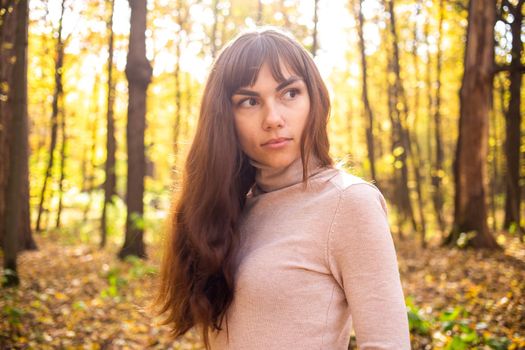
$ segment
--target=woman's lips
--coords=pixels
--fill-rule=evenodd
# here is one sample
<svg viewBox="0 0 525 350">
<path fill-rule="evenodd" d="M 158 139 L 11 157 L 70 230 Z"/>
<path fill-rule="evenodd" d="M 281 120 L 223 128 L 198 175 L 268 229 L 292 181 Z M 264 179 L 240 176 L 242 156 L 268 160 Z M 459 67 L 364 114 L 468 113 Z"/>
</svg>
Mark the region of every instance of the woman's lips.
<svg viewBox="0 0 525 350">
<path fill-rule="evenodd" d="M 277 139 L 272 139 L 262 144 L 263 147 L 267 148 L 276 149 L 286 146 L 292 139 L 290 138 L 275 138 Z"/>
</svg>

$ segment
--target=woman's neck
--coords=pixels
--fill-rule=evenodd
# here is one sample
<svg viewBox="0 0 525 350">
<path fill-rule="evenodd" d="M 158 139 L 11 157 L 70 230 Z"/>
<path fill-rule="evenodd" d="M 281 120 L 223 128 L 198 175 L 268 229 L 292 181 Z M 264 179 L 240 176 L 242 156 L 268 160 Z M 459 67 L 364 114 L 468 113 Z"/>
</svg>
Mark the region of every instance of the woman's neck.
<svg viewBox="0 0 525 350">
<path fill-rule="evenodd" d="M 250 162 L 256 169 L 256 175 L 255 179 L 257 188 L 261 192 L 270 192 L 274 191 L 297 184 L 303 181 L 303 163 L 301 157 L 298 158 L 287 166 L 278 168 L 273 168 L 258 162 L 254 160 L 250 160 Z M 311 156 L 309 160 L 307 169 L 308 173 L 307 178 L 321 171 L 323 167 L 317 157 Z"/>
</svg>

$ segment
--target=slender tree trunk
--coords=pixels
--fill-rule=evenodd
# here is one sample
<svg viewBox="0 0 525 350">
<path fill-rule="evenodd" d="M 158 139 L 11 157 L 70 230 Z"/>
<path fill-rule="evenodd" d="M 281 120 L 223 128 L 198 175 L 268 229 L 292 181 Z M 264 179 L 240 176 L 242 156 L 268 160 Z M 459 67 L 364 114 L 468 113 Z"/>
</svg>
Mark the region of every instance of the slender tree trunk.
<svg viewBox="0 0 525 350">
<path fill-rule="evenodd" d="M 53 97 L 51 123 L 51 140 L 49 150 L 49 159 L 44 177 L 44 181 L 40 195 L 37 219 L 36 224 L 36 231 L 41 231 L 41 220 L 43 212 L 45 211 L 44 204 L 47 186 L 48 182 L 51 178 L 54 161 L 54 153 L 57 141 L 58 121 L 58 117 L 62 104 L 63 94 L 62 73 L 64 54 L 64 50 L 62 36 L 62 25 L 65 6 L 65 0 L 62 0 L 61 10 L 61 14 L 59 22 L 57 44 L 57 48 L 55 64 L 55 91 Z"/>
<path fill-rule="evenodd" d="M 366 139 L 368 155 L 368 159 L 370 164 L 370 170 L 373 181 L 379 186 L 375 166 L 374 137 L 373 138 L 374 120 L 374 116 L 369 102 L 368 93 L 367 70 L 367 63 L 363 31 L 364 19 L 362 12 L 362 0 L 357 0 L 356 2 L 358 7 L 356 11 L 354 4 L 350 3 L 350 7 L 354 10 L 354 16 L 357 22 L 357 29 L 358 33 L 361 63 L 362 83 L 362 97 L 365 115 L 367 120 L 366 133 Z"/>
<path fill-rule="evenodd" d="M 511 24 L 512 40 L 511 62 L 509 70 L 510 90 L 510 100 L 505 118 L 506 124 L 505 154 L 507 163 L 505 181 L 506 186 L 504 229 L 509 229 L 513 224 L 521 237 L 522 229 L 520 225 L 521 215 L 520 207 L 521 197 L 521 189 L 519 181 L 520 171 L 520 160 L 521 126 L 522 116 L 520 112 L 521 100 L 522 71 L 521 71 L 523 47 L 522 37 L 523 15 L 522 7 L 525 1 L 521 0 L 516 5 L 512 5 L 509 1 L 507 5 L 514 19 Z"/>
<path fill-rule="evenodd" d="M 418 196 L 418 213 L 420 221 L 421 246 L 426 249 L 426 219 L 424 213 L 424 205 L 422 183 L 425 182 L 420 172 L 420 169 L 426 168 L 426 164 L 423 164 L 419 142 L 417 137 L 418 133 L 417 127 L 419 124 L 419 110 L 420 96 L 419 81 L 420 77 L 419 70 L 419 61 L 417 52 L 418 46 L 418 24 L 417 19 L 420 15 L 423 1 L 419 0 L 416 5 L 417 6 L 416 15 L 416 20 L 414 23 L 412 56 L 414 68 L 415 90 L 414 96 L 413 123 L 412 123 L 414 132 L 412 138 L 412 142 L 409 142 L 409 148 L 413 142 L 415 152 L 411 153 L 413 161 L 414 172 L 416 179 L 416 189 Z M 407 124 L 406 130 L 408 134 L 409 129 Z"/>
<path fill-rule="evenodd" d="M 174 148 L 173 150 L 175 159 L 174 164 L 176 169 L 178 161 L 179 143 L 179 138 L 181 126 L 181 82 L 180 61 L 182 41 L 182 37 L 181 37 L 183 25 L 183 18 L 181 13 L 182 9 L 181 1 L 176 1 L 177 7 L 176 11 L 177 13 L 176 21 L 179 26 L 179 33 L 177 33 L 175 41 L 175 68 L 174 72 L 175 82 L 175 119 L 173 131 L 173 142 Z"/>
<path fill-rule="evenodd" d="M 411 150 L 409 132 L 406 128 L 406 120 L 408 113 L 408 107 L 401 79 L 400 64 L 399 66 L 400 59 L 394 9 L 394 4 L 393 0 L 385 0 L 389 12 L 390 28 L 392 39 L 392 49 L 393 53 L 392 62 L 392 70 L 395 77 L 395 81 L 392 87 L 392 95 L 394 99 L 391 104 L 394 118 L 393 131 L 397 133 L 397 141 L 394 145 L 393 154 L 395 158 L 394 167 L 400 171 L 400 182 L 397 191 L 399 198 L 400 210 L 404 215 L 404 220 L 409 219 L 412 225 L 413 229 L 417 232 L 419 228 L 414 214 L 413 207 L 410 197 L 410 190 L 408 186 L 409 177 L 408 172 L 408 157 L 412 154 Z M 419 181 L 418 171 L 415 165 L 416 181 Z"/>
<path fill-rule="evenodd" d="M 486 186 L 486 165 L 488 145 L 488 123 L 491 101 L 491 93 L 493 85 L 495 5 L 489 7 L 483 0 L 471 0 L 469 6 L 469 15 L 464 63 L 464 72 L 460 94 L 460 106 L 459 135 L 454 163 L 455 183 L 455 207 L 453 228 L 443 243 L 451 245 L 469 246 L 477 248 L 498 248 L 498 245 L 489 231 L 487 223 Z"/>
<path fill-rule="evenodd" d="M 445 221 L 443 215 L 443 211 L 444 199 L 442 186 L 442 179 L 444 172 L 443 161 L 444 163 L 444 156 L 442 140 L 441 123 L 441 83 L 442 61 L 442 41 L 443 31 L 444 9 L 444 0 L 439 0 L 439 16 L 436 67 L 436 92 L 435 99 L 434 122 L 434 137 L 436 150 L 435 163 L 431 173 L 433 192 L 432 200 L 437 221 L 440 228 L 441 232 L 445 232 Z"/>
<path fill-rule="evenodd" d="M 430 36 L 430 21 L 426 19 L 424 27 L 424 33 L 426 49 L 425 51 L 426 59 L 425 68 L 426 66 L 425 80 L 426 90 L 426 113 L 429 118 L 434 115 L 435 104 L 434 97 L 432 70 L 433 59 L 432 58 Z M 433 138 L 434 132 L 434 123 L 430 121 L 427 125 L 426 146 L 427 153 L 426 156 L 430 163 L 430 173 L 434 168 Z M 427 18 L 431 18 L 432 14 L 431 10 L 434 3 L 428 3 L 426 7 L 426 14 Z"/>
<path fill-rule="evenodd" d="M 61 137 L 60 162 L 60 173 L 58 193 L 59 199 L 57 214 L 55 227 L 59 229 L 61 222 L 61 217 L 63 202 L 62 203 L 63 195 L 63 189 L 64 191 L 63 185 L 65 177 L 66 148 L 67 137 L 66 130 L 66 117 L 65 112 L 63 107 L 60 114 L 61 116 L 61 122 L 60 126 L 62 139 Z"/>
<path fill-rule="evenodd" d="M 399 138 L 399 126 L 394 115 L 395 113 L 395 106 L 396 100 L 394 90 L 394 86 L 388 78 L 392 74 L 393 68 L 392 57 L 390 53 L 387 53 L 387 62 L 386 76 L 385 78 L 388 83 L 387 94 L 387 99 L 388 115 L 391 126 L 391 152 L 394 156 L 394 162 L 393 166 L 394 170 L 389 188 L 393 188 L 393 195 L 391 196 L 394 204 L 397 210 L 397 215 L 395 215 L 397 222 L 396 226 L 398 227 L 400 239 L 404 240 L 403 227 L 407 219 L 406 215 L 406 211 L 403 205 L 402 182 L 401 173 L 399 170 L 401 163 L 397 156 L 396 150 L 400 148 L 401 142 Z"/>
<path fill-rule="evenodd" d="M 113 80 L 113 53 L 114 37 L 113 26 L 114 6 L 115 0 L 111 0 L 110 5 L 110 16 L 107 27 L 109 34 L 109 47 L 107 91 L 108 91 L 107 100 L 107 119 L 106 142 L 106 153 L 104 191 L 104 198 L 101 221 L 101 236 L 100 247 L 105 247 L 107 239 L 107 209 L 108 205 L 113 204 L 113 195 L 115 194 L 116 182 L 115 163 L 116 165 L 116 146 L 114 114 L 114 106 L 115 88 Z"/>
<path fill-rule="evenodd" d="M 145 167 L 144 135 L 146 118 L 146 92 L 151 79 L 152 69 L 150 64 L 146 57 L 145 33 L 146 29 L 146 19 L 147 13 L 146 0 L 130 0 L 131 13 L 130 26 L 129 49 L 127 59 L 126 72 L 129 88 L 128 118 L 127 129 L 128 169 L 127 194 L 126 199 L 127 207 L 126 230 L 125 242 L 118 255 L 122 259 L 131 254 L 145 259 L 146 255 L 143 237 L 143 202 Z"/>
<path fill-rule="evenodd" d="M 489 132 L 492 132 L 492 137 L 494 141 L 492 146 L 489 142 L 489 151 L 492 155 L 492 160 L 491 164 L 492 170 L 492 178 L 490 182 L 490 209 L 492 220 L 492 230 L 496 231 L 498 226 L 497 221 L 497 210 L 496 195 L 500 190 L 499 182 L 500 176 L 498 169 L 499 169 L 499 159 L 498 154 L 499 146 L 499 137 L 498 132 L 499 128 L 498 119 L 498 112 L 493 103 L 490 123 L 491 127 Z M 501 115 L 505 116 L 504 97 L 505 92 L 502 80 L 499 80 L 496 92 L 501 110 Z"/>
<path fill-rule="evenodd" d="M 387 64 L 385 71 L 384 81 L 387 83 L 387 113 L 390 123 L 390 149 L 388 153 L 393 155 L 394 159 L 392 177 L 388 179 L 389 184 L 385 189 L 390 189 L 391 193 L 390 198 L 396 210 L 396 226 L 398 230 L 399 239 L 404 240 L 403 227 L 406 220 L 406 215 L 402 204 L 401 181 L 402 183 L 399 167 L 400 163 L 396 157 L 394 151 L 399 147 L 400 143 L 398 129 L 398 125 L 395 116 L 394 117 L 396 100 L 394 92 L 394 84 L 390 78 L 393 73 L 393 58 L 392 49 L 390 43 L 389 33 L 388 29 L 383 31 L 382 42 L 385 43 L 384 46 Z"/>
<path fill-rule="evenodd" d="M 21 195 L 28 186 L 28 179 L 26 171 L 29 153 L 28 146 L 27 85 L 27 49 L 28 27 L 28 0 L 18 0 L 10 16 L 15 16 L 15 55 L 18 59 L 13 63 L 11 82 L 12 89 L 9 93 L 8 104 L 12 112 L 12 119 L 10 123 L 9 148 L 9 169 L 7 175 L 7 184 L 5 196 L 7 205 L 5 213 L 6 225 L 3 239 L 4 277 L 4 286 L 15 286 L 19 284 L 19 278 L 17 272 L 17 256 L 20 245 L 20 229 L 24 228 L 26 221 L 22 214 L 28 204 L 29 197 Z"/>
<path fill-rule="evenodd" d="M 318 8 L 318 4 L 319 0 L 314 0 L 314 16 L 313 21 L 314 26 L 312 36 L 313 41 L 312 44 L 311 52 L 314 57 L 316 56 L 318 48 Z"/>
</svg>

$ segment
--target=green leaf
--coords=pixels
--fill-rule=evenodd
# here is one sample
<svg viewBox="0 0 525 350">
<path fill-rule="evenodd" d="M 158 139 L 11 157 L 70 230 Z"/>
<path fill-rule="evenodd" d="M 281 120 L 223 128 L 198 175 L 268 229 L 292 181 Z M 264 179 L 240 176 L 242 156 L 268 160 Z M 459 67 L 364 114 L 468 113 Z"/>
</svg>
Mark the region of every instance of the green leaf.
<svg viewBox="0 0 525 350">
<path fill-rule="evenodd" d="M 465 350 L 468 348 L 468 344 L 463 341 L 459 336 L 454 336 L 451 342 L 449 342 L 445 348 L 445 350 Z"/>
</svg>

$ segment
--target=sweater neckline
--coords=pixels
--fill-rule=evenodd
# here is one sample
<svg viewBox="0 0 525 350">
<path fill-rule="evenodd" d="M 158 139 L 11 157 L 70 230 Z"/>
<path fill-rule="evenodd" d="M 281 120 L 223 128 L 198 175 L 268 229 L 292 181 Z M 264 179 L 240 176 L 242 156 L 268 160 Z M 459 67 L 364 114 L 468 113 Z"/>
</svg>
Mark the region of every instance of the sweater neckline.
<svg viewBox="0 0 525 350">
<path fill-rule="evenodd" d="M 303 163 L 301 157 L 299 157 L 287 166 L 278 168 L 273 168 L 269 166 L 250 159 L 250 163 L 256 168 L 255 183 L 255 194 L 271 192 L 295 185 L 303 181 Z M 317 157 L 311 156 L 308 162 L 309 164 L 307 178 L 308 178 L 322 171 L 324 168 Z"/>
</svg>

